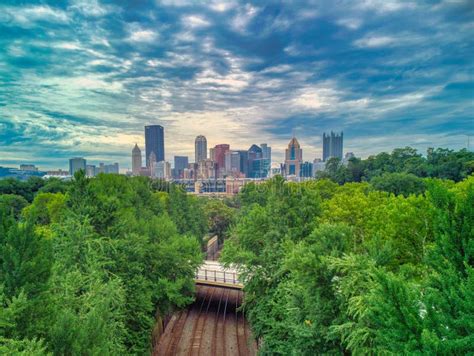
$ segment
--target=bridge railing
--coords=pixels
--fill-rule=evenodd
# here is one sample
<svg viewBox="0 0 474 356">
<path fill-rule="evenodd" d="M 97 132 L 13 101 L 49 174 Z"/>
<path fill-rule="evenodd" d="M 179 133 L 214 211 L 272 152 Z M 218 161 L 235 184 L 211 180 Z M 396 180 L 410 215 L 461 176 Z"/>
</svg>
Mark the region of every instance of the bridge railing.
<svg viewBox="0 0 474 356">
<path fill-rule="evenodd" d="M 195 279 L 197 280 L 204 281 L 217 282 L 226 284 L 230 284 L 241 285 L 240 281 L 238 280 L 238 276 L 236 272 L 222 271 L 213 270 L 207 269 L 200 269 L 196 272 Z"/>
</svg>

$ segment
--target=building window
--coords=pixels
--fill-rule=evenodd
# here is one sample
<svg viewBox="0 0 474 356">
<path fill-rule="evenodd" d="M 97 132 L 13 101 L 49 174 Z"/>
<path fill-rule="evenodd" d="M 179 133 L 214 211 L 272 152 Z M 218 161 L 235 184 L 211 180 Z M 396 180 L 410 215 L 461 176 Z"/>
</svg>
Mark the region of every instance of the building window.
<svg viewBox="0 0 474 356">
<path fill-rule="evenodd" d="M 290 164 L 292 165 L 289 165 L 289 175 L 296 175 L 296 166 L 294 164 Z"/>
</svg>

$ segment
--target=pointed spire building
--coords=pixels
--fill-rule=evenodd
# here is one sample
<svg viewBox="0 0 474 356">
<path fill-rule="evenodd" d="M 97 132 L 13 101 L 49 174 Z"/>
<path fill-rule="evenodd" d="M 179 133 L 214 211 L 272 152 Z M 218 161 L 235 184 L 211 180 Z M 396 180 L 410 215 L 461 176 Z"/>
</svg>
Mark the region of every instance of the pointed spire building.
<svg viewBox="0 0 474 356">
<path fill-rule="evenodd" d="M 297 139 L 293 135 L 293 137 L 290 141 L 286 150 L 285 165 L 285 174 L 288 176 L 295 176 L 300 177 L 300 170 L 302 162 L 302 150 L 299 143 Z"/>
<path fill-rule="evenodd" d="M 137 144 L 136 143 L 132 151 L 132 171 L 133 175 L 140 175 L 140 173 L 142 165 L 142 156 L 141 151 Z"/>
</svg>

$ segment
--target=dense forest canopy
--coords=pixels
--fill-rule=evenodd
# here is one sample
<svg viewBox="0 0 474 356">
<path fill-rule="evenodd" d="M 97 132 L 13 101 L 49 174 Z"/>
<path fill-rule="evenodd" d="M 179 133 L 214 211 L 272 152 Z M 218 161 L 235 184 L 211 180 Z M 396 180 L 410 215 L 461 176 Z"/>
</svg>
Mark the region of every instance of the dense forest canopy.
<svg viewBox="0 0 474 356">
<path fill-rule="evenodd" d="M 428 178 L 422 179 L 423 190 L 416 189 L 416 194 L 395 194 L 382 190 L 383 176 L 372 185 L 366 182 L 340 184 L 324 179 L 302 183 L 289 183 L 278 177 L 263 184 L 246 186 L 240 197 L 242 206 L 223 251 L 223 261 L 239 264 L 245 281 L 246 298 L 244 307 L 256 337 L 261 341 L 261 355 L 371 354 L 431 354 L 457 355 L 474 353 L 474 175 L 460 182 Z"/>
<path fill-rule="evenodd" d="M 2 306 L 0 314 L 0 353 L 32 355 L 50 353 L 61 355 L 95 355 L 146 354 L 150 352 L 150 337 L 157 313 L 163 315 L 174 308 L 184 307 L 193 300 L 195 268 L 203 261 L 200 242 L 207 231 L 207 222 L 196 198 L 189 196 L 178 187 L 162 185 L 145 178 L 129 178 L 117 175 L 102 175 L 90 180 L 79 173 L 71 183 L 32 180 L 27 182 L 1 181 L 2 189 L 11 189 L 7 194 L 0 195 L 0 302 Z"/>
<path fill-rule="evenodd" d="M 15 355 L 93 355 L 146 354 L 150 352 L 152 331 L 160 318 L 191 303 L 194 297 L 194 272 L 203 259 L 202 250 L 206 236 L 217 235 L 225 244 L 222 261 L 240 266 L 246 294 L 244 309 L 259 342 L 261 355 L 366 354 L 474 354 L 474 199 L 473 152 L 431 149 L 426 157 L 406 147 L 361 160 L 354 158 L 344 165 L 333 158 L 317 179 L 296 184 L 277 177 L 260 184 L 248 184 L 236 197 L 225 199 L 199 198 L 188 194 L 178 186 L 149 178 L 102 174 L 90 180 L 80 171 L 71 182 L 33 178 L 24 182 L 11 179 L 0 180 L 0 354 Z"/>
<path fill-rule="evenodd" d="M 345 165 L 339 158 L 332 158 L 327 161 L 325 171 L 321 171 L 317 173 L 317 178 L 328 178 L 340 184 L 351 182 L 371 181 L 376 178 L 383 181 L 390 180 L 389 185 L 398 185 L 403 184 L 405 180 L 416 185 L 415 192 L 419 192 L 421 181 L 415 177 L 422 178 L 428 177 L 452 180 L 456 182 L 463 180 L 474 172 L 474 153 L 464 149 L 457 151 L 441 148 L 434 149 L 432 148 L 428 149 L 425 157 L 415 149 L 410 147 L 394 149 L 392 153 L 383 152 L 365 159 L 353 157 Z"/>
</svg>

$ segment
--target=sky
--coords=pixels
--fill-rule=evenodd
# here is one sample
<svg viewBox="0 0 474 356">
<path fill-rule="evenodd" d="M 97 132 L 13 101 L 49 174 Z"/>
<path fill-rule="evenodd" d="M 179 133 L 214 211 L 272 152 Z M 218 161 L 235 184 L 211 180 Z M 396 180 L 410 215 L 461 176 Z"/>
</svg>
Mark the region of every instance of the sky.
<svg viewBox="0 0 474 356">
<path fill-rule="evenodd" d="M 344 131 L 344 149 L 362 157 L 411 145 L 424 153 L 428 147 L 464 148 L 469 134 L 474 147 L 474 3 L 469 0 L 421 1 L 376 0 L 258 1 L 253 2 L 169 0 L 101 1 L 97 0 L 15 1 L 1 0 L 0 5 L 0 166 L 15 166 L 21 163 L 33 163 L 44 169 L 66 168 L 70 157 L 83 156 L 91 163 L 120 163 L 122 170 L 131 167 L 131 150 L 136 142 L 144 150 L 144 124 L 159 124 L 165 127 L 166 160 L 172 161 L 173 155 L 187 155 L 194 161 L 194 138 L 201 133 L 207 137 L 208 147 L 227 142 L 235 149 L 247 149 L 252 144 L 268 143 L 272 148 L 274 162 L 282 162 L 287 144 L 294 133 L 302 146 L 304 161 L 322 156 L 322 132 Z"/>
</svg>

